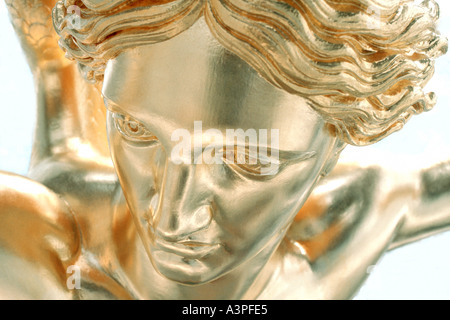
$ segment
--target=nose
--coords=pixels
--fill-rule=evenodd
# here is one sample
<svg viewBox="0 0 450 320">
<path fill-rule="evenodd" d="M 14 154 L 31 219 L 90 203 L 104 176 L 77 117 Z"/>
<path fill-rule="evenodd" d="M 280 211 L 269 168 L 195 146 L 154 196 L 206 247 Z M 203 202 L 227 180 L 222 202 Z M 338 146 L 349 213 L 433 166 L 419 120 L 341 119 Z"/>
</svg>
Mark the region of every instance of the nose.
<svg viewBox="0 0 450 320">
<path fill-rule="evenodd" d="M 162 183 L 160 197 L 154 217 L 154 230 L 157 236 L 162 238 L 167 241 L 172 241 L 189 240 L 190 236 L 209 227 L 212 221 L 212 217 L 213 213 L 210 199 L 208 195 L 208 191 L 201 182 L 199 177 L 196 177 L 196 165 L 188 165 L 184 164 L 178 165 L 172 163 L 168 160 Z"/>
</svg>

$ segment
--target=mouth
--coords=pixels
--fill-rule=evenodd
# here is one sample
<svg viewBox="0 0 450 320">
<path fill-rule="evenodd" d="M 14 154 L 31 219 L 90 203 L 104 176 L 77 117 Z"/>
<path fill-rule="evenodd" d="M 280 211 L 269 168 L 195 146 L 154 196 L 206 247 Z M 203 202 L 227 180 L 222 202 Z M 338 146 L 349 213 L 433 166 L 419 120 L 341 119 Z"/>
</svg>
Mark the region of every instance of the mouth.
<svg viewBox="0 0 450 320">
<path fill-rule="evenodd" d="M 187 259 L 200 259 L 212 253 L 217 250 L 220 246 L 220 244 L 214 243 L 208 243 L 188 240 L 184 240 L 175 242 L 171 242 L 160 239 L 156 239 L 155 243 L 156 247 L 156 250 L 160 250 L 168 253 L 172 253 Z"/>
</svg>

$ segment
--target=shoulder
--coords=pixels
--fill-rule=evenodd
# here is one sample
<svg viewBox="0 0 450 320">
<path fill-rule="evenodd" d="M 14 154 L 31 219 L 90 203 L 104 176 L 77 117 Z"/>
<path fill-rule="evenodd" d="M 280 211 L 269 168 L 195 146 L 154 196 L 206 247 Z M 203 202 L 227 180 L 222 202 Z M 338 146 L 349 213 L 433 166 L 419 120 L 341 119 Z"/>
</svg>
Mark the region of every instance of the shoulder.
<svg viewBox="0 0 450 320">
<path fill-rule="evenodd" d="M 361 167 L 350 165 L 340 165 L 327 177 L 321 180 L 312 192 L 297 215 L 295 219 L 294 223 L 310 222 L 320 220 L 321 225 L 329 225 L 346 216 L 349 209 L 356 206 L 361 209 L 372 207 L 374 203 L 374 198 L 379 195 L 380 186 L 385 178 L 383 170 L 379 167 Z"/>
<path fill-rule="evenodd" d="M 376 264 L 381 255 L 388 249 L 402 221 L 404 205 L 409 200 L 406 186 L 394 184 L 396 177 L 390 172 L 379 166 L 340 165 L 316 187 L 293 221 L 279 250 L 283 266 L 280 277 L 284 278 L 290 295 L 296 298 L 345 299 L 351 298 L 367 276 L 367 269 Z"/>
<path fill-rule="evenodd" d="M 64 200 L 43 185 L 29 179 L 13 174 L 0 172 L 0 266 L 1 270 L 0 283 L 0 298 L 54 298 L 61 294 L 68 294 L 66 288 L 66 273 L 69 266 L 74 264 L 80 255 L 81 249 L 81 238 L 78 225 L 70 209 Z"/>
<path fill-rule="evenodd" d="M 340 165 L 333 171 L 331 175 L 323 179 L 315 188 L 296 216 L 287 234 L 288 238 L 302 244 L 308 260 L 312 262 L 325 255 L 339 242 L 343 235 L 359 224 L 364 217 L 369 215 L 373 212 L 376 201 L 373 200 L 378 196 L 379 187 L 383 174 L 378 167 L 369 167 L 365 168 L 349 165 Z"/>
</svg>

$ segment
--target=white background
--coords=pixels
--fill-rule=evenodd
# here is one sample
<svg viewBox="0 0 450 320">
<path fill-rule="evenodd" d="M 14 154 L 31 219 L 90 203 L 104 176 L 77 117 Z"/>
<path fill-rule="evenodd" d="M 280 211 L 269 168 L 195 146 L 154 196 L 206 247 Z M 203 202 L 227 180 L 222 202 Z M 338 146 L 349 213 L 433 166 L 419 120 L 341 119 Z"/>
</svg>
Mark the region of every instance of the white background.
<svg viewBox="0 0 450 320">
<path fill-rule="evenodd" d="M 450 299 L 450 231 L 443 234 L 400 248 L 386 254 L 381 261 L 373 270 L 369 279 L 355 299 Z M 31 151 L 31 145 L 35 116 L 35 100 L 33 82 L 27 65 L 7 16 L 7 12 L 3 0 L 0 5 L 0 170 L 26 174 Z M 416 164 L 421 162 L 425 155 L 443 160 L 450 159 L 450 62 L 450 53 L 438 61 L 434 78 L 427 88 L 437 93 L 439 100 L 438 104 L 432 112 L 413 118 L 402 131 L 373 146 L 361 148 L 347 148 L 342 157 L 351 159 L 355 157 L 362 158 L 367 157 L 373 159 L 382 154 L 394 159 Z M 441 1 L 441 19 L 440 30 L 445 36 L 450 36 L 450 1 Z"/>
</svg>

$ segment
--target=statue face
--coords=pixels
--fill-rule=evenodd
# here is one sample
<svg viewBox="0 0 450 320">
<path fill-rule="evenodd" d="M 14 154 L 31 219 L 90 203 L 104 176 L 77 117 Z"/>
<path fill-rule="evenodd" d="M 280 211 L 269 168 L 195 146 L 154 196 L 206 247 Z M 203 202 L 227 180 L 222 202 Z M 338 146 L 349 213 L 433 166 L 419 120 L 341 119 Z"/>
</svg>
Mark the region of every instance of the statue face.
<svg viewBox="0 0 450 320">
<path fill-rule="evenodd" d="M 150 259 L 157 270 L 169 279 L 186 284 L 200 284 L 216 279 L 252 258 L 270 245 L 274 249 L 334 153 L 335 139 L 326 132 L 324 121 L 308 107 L 303 99 L 276 88 L 263 79 L 246 63 L 220 45 L 211 35 L 202 18 L 192 28 L 171 40 L 153 45 L 140 47 L 124 52 L 108 64 L 103 90 L 108 111 L 108 131 L 111 153 L 123 190 Z M 267 131 L 267 136 L 247 140 L 247 148 L 240 148 L 238 140 L 223 142 L 219 136 L 226 137 L 227 130 L 238 130 L 260 133 Z M 262 174 L 261 168 L 266 168 L 268 159 L 248 159 L 249 145 L 256 143 L 260 151 L 267 147 L 273 151 L 266 154 L 276 169 Z M 209 155 L 227 160 L 222 163 L 198 160 L 198 155 L 212 144 L 221 146 L 209 150 Z M 180 149 L 180 142 L 190 150 Z M 246 163 L 239 163 L 237 159 L 245 159 Z M 233 155 L 229 160 L 229 149 Z"/>
</svg>

